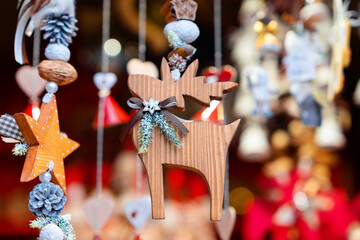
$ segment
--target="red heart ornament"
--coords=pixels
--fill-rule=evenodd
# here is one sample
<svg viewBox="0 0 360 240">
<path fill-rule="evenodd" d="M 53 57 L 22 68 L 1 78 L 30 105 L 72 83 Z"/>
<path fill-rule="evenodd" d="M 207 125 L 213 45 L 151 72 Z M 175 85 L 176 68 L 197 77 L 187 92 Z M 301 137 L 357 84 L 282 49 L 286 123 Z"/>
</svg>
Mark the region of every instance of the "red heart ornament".
<svg viewBox="0 0 360 240">
<path fill-rule="evenodd" d="M 206 77 L 206 81 L 210 83 L 211 82 L 220 82 L 235 81 L 237 76 L 237 72 L 235 68 L 229 65 L 225 65 L 221 67 L 220 71 L 218 71 L 216 67 L 209 67 L 204 70 L 202 74 L 203 75 Z"/>
</svg>

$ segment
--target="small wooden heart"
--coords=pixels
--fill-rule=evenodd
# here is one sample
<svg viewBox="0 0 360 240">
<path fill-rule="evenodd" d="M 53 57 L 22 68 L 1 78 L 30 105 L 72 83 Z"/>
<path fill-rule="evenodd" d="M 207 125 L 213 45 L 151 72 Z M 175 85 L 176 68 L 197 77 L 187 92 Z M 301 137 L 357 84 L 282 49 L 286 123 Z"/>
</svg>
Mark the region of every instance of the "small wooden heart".
<svg viewBox="0 0 360 240">
<path fill-rule="evenodd" d="M 40 94 L 44 91 L 45 86 L 47 82 L 39 76 L 38 69 L 34 67 L 27 65 L 23 66 L 21 66 L 17 71 L 15 75 L 16 82 L 17 82 L 20 88 L 30 99 L 37 98 L 38 98 Z"/>
<path fill-rule="evenodd" d="M 108 90 L 110 89 L 116 84 L 117 80 L 117 76 L 113 73 L 107 73 L 99 72 L 95 74 L 93 79 L 96 86 L 99 90 Z"/>
<path fill-rule="evenodd" d="M 158 78 L 159 74 L 159 72 L 155 64 L 149 61 L 143 62 L 140 60 L 136 58 L 134 58 L 130 60 L 127 65 L 127 70 L 129 75 L 134 74 L 141 74 L 148 75 L 155 78 Z"/>
<path fill-rule="evenodd" d="M 138 200 L 129 200 L 125 206 L 125 215 L 130 223 L 139 231 L 144 227 L 149 218 L 151 214 L 151 201 L 149 197 L 145 197 Z"/>
<path fill-rule="evenodd" d="M 234 208 L 230 206 L 229 208 L 225 209 L 223 209 L 222 215 L 222 219 L 221 221 L 215 222 L 215 227 L 219 236 L 221 240 L 230 240 L 232 234 L 236 219 L 236 212 Z"/>
<path fill-rule="evenodd" d="M 108 221 L 112 214 L 113 209 L 113 205 L 110 199 L 104 198 L 98 198 L 94 197 L 87 200 L 84 205 L 84 211 L 85 217 L 88 222 L 95 231 L 99 231 L 106 223 Z"/>
</svg>

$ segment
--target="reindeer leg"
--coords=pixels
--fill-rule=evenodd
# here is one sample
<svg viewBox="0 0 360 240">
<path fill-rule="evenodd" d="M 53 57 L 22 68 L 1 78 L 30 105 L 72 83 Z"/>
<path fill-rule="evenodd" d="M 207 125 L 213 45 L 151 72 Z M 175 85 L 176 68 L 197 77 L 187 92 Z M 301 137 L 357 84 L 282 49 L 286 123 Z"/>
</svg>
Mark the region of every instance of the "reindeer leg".
<svg viewBox="0 0 360 240">
<path fill-rule="evenodd" d="M 222 216 L 223 197 L 224 189 L 224 178 L 221 178 L 220 183 L 216 183 L 214 180 L 211 185 L 211 179 L 208 180 L 210 180 L 209 184 L 210 200 L 210 219 L 213 221 L 220 221 Z"/>
<path fill-rule="evenodd" d="M 147 172 L 148 179 L 150 191 L 152 203 L 152 218 L 155 219 L 163 219 L 165 218 L 164 209 L 164 194 L 163 171 L 162 163 L 156 162 L 156 159 L 147 159 L 147 157 L 144 157 L 143 161 L 145 168 Z"/>
</svg>

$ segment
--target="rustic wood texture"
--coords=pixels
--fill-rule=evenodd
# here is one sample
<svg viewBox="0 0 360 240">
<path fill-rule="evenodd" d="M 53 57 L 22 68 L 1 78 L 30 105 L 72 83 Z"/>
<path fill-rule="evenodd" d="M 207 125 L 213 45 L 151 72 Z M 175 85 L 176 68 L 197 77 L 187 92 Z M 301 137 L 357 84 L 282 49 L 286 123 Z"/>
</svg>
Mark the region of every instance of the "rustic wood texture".
<svg viewBox="0 0 360 240">
<path fill-rule="evenodd" d="M 176 147 L 163 136 L 157 128 L 155 128 L 152 143 L 150 144 L 148 152 L 139 155 L 146 169 L 149 183 L 152 201 L 152 215 L 154 219 L 165 219 L 164 208 L 164 194 L 163 171 L 163 166 L 167 166 L 192 170 L 200 174 L 207 182 L 209 189 L 211 203 L 210 210 L 210 219 L 216 221 L 221 220 L 222 212 L 226 156 L 229 145 L 241 120 L 238 120 L 228 125 L 224 126 L 206 122 L 189 122 L 183 123 L 189 131 L 188 135 L 184 135 L 179 132 L 180 140 L 184 145 L 180 148 Z M 137 149 L 140 147 L 137 134 L 139 129 L 139 121 L 133 129 L 133 140 Z"/>
<path fill-rule="evenodd" d="M 205 77 L 201 76 L 199 77 L 195 77 L 198 67 L 198 60 L 193 61 L 188 67 L 181 78 L 176 82 L 172 80 L 170 69 L 165 58 L 163 58 L 161 66 L 161 80 L 145 75 L 130 75 L 128 79 L 128 86 L 133 95 L 142 99 L 148 101 L 150 97 L 156 100 L 162 101 L 170 97 L 175 96 L 177 101 L 177 105 L 178 110 L 185 111 L 185 104 L 183 96 L 186 96 L 198 103 L 204 106 L 208 107 L 211 100 L 222 100 L 223 94 L 235 90 L 239 84 L 232 82 L 210 83 L 205 83 Z"/>
<path fill-rule="evenodd" d="M 78 75 L 76 70 L 72 65 L 68 63 L 63 61 L 45 60 L 40 63 L 38 67 L 39 69 L 39 75 L 44 79 L 47 81 L 52 81 L 56 82 L 59 86 L 67 85 L 73 82 L 77 79 Z"/>
<path fill-rule="evenodd" d="M 51 99 L 49 103 L 44 103 L 41 105 L 40 116 L 38 121 L 23 113 L 18 113 L 14 115 L 15 118 L 20 130 L 29 146 L 24 165 L 20 181 L 25 182 L 32 180 L 44 172 L 48 169 L 48 165 L 51 161 L 54 163 L 53 174 L 58 183 L 65 193 L 66 195 L 66 187 L 64 166 L 63 159 L 77 149 L 80 145 L 76 142 L 66 137 L 60 133 L 57 105 L 55 95 Z"/>
</svg>

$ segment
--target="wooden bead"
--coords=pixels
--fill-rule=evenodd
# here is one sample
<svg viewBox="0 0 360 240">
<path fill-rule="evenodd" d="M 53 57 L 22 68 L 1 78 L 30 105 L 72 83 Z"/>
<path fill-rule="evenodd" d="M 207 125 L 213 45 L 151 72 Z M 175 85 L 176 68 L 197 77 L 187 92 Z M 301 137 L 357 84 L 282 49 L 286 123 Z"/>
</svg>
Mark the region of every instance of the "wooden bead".
<svg viewBox="0 0 360 240">
<path fill-rule="evenodd" d="M 39 75 L 44 79 L 49 82 L 52 81 L 56 82 L 59 86 L 67 85 L 73 82 L 77 79 L 78 75 L 76 70 L 72 65 L 68 63 L 63 61 L 45 60 L 40 63 L 38 68 L 39 70 Z"/>
</svg>

